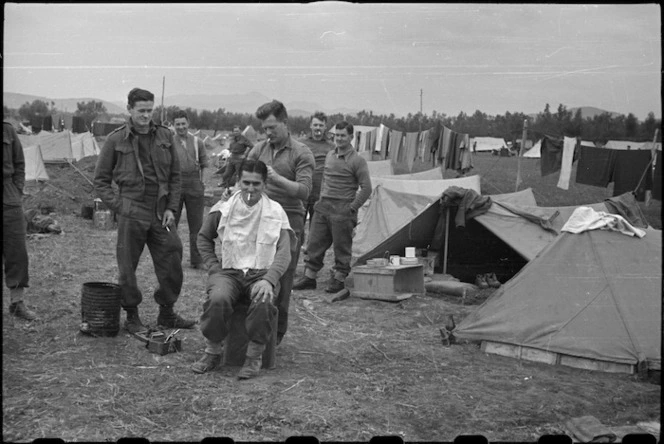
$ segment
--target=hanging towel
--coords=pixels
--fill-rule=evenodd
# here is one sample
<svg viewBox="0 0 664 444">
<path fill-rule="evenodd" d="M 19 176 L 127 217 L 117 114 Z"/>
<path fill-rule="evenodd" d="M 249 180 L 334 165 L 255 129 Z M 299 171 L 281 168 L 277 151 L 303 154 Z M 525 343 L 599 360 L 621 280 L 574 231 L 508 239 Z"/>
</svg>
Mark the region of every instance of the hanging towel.
<svg viewBox="0 0 664 444">
<path fill-rule="evenodd" d="M 388 157 L 392 160 L 392 164 L 396 164 L 400 161 L 398 158 L 400 154 L 401 141 L 402 137 L 402 132 L 393 130 L 390 130 L 390 143 L 388 149 Z"/>
<path fill-rule="evenodd" d="M 557 187 L 568 191 L 571 173 L 574 154 L 575 147 L 577 142 L 576 138 L 564 137 L 563 145 L 563 149 L 561 163 L 561 170 Z"/>
</svg>

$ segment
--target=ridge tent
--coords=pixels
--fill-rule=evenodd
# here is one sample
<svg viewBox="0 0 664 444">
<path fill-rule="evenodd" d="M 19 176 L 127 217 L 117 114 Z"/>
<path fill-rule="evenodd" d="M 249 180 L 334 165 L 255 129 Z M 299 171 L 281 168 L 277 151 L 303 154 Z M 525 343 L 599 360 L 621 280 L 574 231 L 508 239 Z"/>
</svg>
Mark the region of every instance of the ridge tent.
<svg viewBox="0 0 664 444">
<path fill-rule="evenodd" d="M 29 136 L 19 135 L 22 145 L 40 145 L 44 162 L 65 162 L 69 160 L 79 160 L 84 157 L 92 155 L 98 155 L 100 150 L 97 143 L 92 134 L 88 132 L 82 133 L 73 133 L 68 130 L 60 132 L 47 132 L 43 131 L 36 135 Z"/>
<path fill-rule="evenodd" d="M 390 176 L 394 174 L 391 160 L 388 159 L 386 160 L 367 161 L 368 166 L 370 175 L 372 179 L 375 177 Z"/>
<path fill-rule="evenodd" d="M 473 282 L 476 274 L 494 272 L 503 282 L 513 276 L 557 237 L 560 230 L 576 207 L 538 207 L 531 188 L 517 192 L 490 196 L 492 203 L 487 212 L 467 221 L 464 227 L 455 227 L 456 207 L 450 208 L 447 272 L 465 282 Z M 443 180 L 400 180 L 379 178 L 380 183 L 375 186 L 368 205 L 359 215 L 360 219 L 353 242 L 353 263 L 359 265 L 371 258 L 381 257 L 387 252 L 403 255 L 406 245 L 440 252 L 441 263 L 444 253 L 441 247 L 445 237 L 444 216 L 440 200 L 445 190 L 451 185 L 480 192 L 479 175 L 462 178 Z M 597 211 L 609 212 L 604 202 L 588 205 Z M 548 220 L 548 229 L 542 226 L 543 220 Z"/>
<path fill-rule="evenodd" d="M 25 160 L 25 181 L 50 180 L 44 164 L 40 146 L 38 145 L 31 145 L 23 148 Z"/>
<path fill-rule="evenodd" d="M 536 142 L 534 146 L 524 153 L 522 157 L 527 158 L 541 158 L 541 139 Z"/>
<path fill-rule="evenodd" d="M 476 137 L 470 139 L 470 143 L 471 151 L 492 151 L 494 150 L 499 151 L 503 148 L 507 148 L 507 144 L 503 138 L 487 137 Z"/>
<path fill-rule="evenodd" d="M 254 128 L 250 125 L 247 125 L 243 131 L 240 133 L 243 135 L 253 144 L 256 144 L 257 140 L 257 133 Z"/>
<path fill-rule="evenodd" d="M 661 231 L 647 228 L 645 238 L 631 237 L 615 231 L 593 230 L 578 234 L 562 233 L 515 276 L 503 285 L 488 299 L 458 325 L 454 331 L 455 336 L 465 339 L 482 341 L 482 349 L 486 352 L 535 361 L 610 372 L 633 373 L 640 364 L 654 370 L 661 370 L 661 296 L 662 268 Z"/>
</svg>

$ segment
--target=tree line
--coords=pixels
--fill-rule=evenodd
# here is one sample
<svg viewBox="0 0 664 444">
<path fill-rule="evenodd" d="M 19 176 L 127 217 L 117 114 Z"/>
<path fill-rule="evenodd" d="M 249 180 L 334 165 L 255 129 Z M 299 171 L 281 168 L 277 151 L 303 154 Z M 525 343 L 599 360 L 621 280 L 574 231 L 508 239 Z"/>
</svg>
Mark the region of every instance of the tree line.
<svg viewBox="0 0 664 444">
<path fill-rule="evenodd" d="M 631 113 L 626 116 L 606 112 L 592 117 L 583 117 L 579 108 L 574 113 L 561 103 L 553 113 L 548 102 L 542 111 L 533 116 L 518 112 L 492 116 L 477 110 L 471 115 L 461 112 L 454 117 L 435 111 L 430 115 L 419 113 L 398 117 L 393 114 L 385 115 L 363 110 L 353 115 L 335 114 L 327 116 L 329 125 L 345 119 L 354 125 L 377 126 L 382 124 L 391 129 L 404 132 L 414 132 L 442 125 L 456 132 L 468 134 L 472 137 L 497 137 L 514 142 L 522 137 L 524 121 L 528 120 L 528 139 L 539 139 L 542 135 L 578 137 L 584 140 L 604 142 L 611 140 L 651 141 L 656 129 L 661 127 L 661 119 L 657 119 L 651 111 L 643 122 Z M 182 108 L 188 113 L 191 128 L 219 131 L 230 131 L 235 126 L 242 128 L 251 125 L 256 131 L 261 132 L 260 122 L 253 114 L 229 112 L 222 108 L 213 111 L 188 108 Z M 31 103 L 26 103 L 17 110 L 4 107 L 4 115 L 29 121 L 40 116 L 68 114 L 55 109 L 54 104 L 36 100 Z M 78 102 L 76 111 L 70 114 L 82 117 L 89 129 L 96 120 L 107 122 L 113 117 L 125 117 L 109 114 L 101 101 Z M 294 135 L 309 131 L 309 117 L 289 116 L 289 128 Z M 163 108 L 164 123 L 172 122 L 174 113 L 180 108 L 175 105 Z M 156 106 L 154 114 L 155 121 L 161 124 L 162 106 Z"/>
</svg>

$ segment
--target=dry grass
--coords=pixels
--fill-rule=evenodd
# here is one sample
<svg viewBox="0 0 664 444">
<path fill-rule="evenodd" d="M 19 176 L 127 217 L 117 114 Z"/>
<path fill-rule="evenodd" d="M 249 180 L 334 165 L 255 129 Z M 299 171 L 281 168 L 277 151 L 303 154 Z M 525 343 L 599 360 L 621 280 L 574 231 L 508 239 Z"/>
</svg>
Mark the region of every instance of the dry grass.
<svg viewBox="0 0 664 444">
<path fill-rule="evenodd" d="M 209 436 L 227 436 L 239 441 L 281 441 L 293 435 L 313 435 L 322 441 L 367 441 L 375 435 L 398 435 L 407 441 L 452 441 L 458 434 L 481 433 L 491 441 L 533 441 L 543 434 L 567 433 L 563 423 L 577 416 L 592 415 L 611 427 L 660 418 L 660 386 L 629 377 L 526 362 L 481 353 L 475 344 L 441 345 L 438 329 L 448 313 L 459 321 L 475 307 L 450 296 L 428 295 L 394 303 L 352 298 L 333 304 L 325 302 L 322 290 L 293 292 L 289 332 L 277 352 L 277 368 L 249 381 L 236 381 L 237 368 L 225 368 L 203 376 L 192 373 L 188 366 L 200 357 L 205 344 L 198 330 L 183 331 L 183 352 L 161 357 L 147 352 L 140 341 L 122 332 L 116 338 L 95 338 L 79 335 L 81 287 L 86 281 L 116 281 L 115 232 L 94 230 L 91 222 L 71 214 L 75 208 L 60 207 L 56 210 L 65 234 L 29 240 L 31 283 L 26 299 L 42 318 L 32 324 L 14 320 L 7 313 L 8 297 L 3 300 L 3 441 L 25 441 L 52 436 L 69 441 L 114 441 L 123 437 L 144 437 L 153 441 L 198 441 Z M 204 295 L 205 273 L 185 267 L 185 287 L 175 309 L 188 318 L 199 317 Z M 141 306 L 143 320 L 154 325 L 158 311 L 151 295 L 157 283 L 147 251 L 136 273 L 145 298 Z M 179 232 L 185 246 L 184 264 L 188 264 L 187 227 L 182 223 Z M 494 165 L 487 178 L 503 176 Z M 536 197 L 548 193 L 536 182 Z M 486 167 L 497 158 L 488 157 Z"/>
</svg>

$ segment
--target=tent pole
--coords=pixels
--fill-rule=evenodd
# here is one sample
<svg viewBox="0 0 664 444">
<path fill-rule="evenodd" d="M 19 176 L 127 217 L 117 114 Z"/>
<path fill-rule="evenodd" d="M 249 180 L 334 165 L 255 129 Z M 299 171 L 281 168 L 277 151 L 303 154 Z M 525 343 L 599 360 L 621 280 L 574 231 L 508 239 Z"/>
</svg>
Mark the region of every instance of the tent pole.
<svg viewBox="0 0 664 444">
<path fill-rule="evenodd" d="M 164 106 L 164 100 L 165 80 L 165 76 L 163 76 L 162 90 L 161 105 L 161 120 L 160 124 L 163 125 L 164 125 L 164 117 L 165 113 Z"/>
<path fill-rule="evenodd" d="M 517 172 L 515 188 L 515 192 L 517 192 L 521 181 L 521 158 L 523 154 L 526 139 L 527 135 L 527 129 L 528 123 L 527 119 L 524 119 L 524 123 L 523 130 L 522 139 L 520 148 L 517 161 Z"/>
<path fill-rule="evenodd" d="M 657 128 L 654 135 L 653 142 L 651 149 L 651 181 L 653 188 L 655 185 L 655 179 L 656 157 L 656 142 L 658 135 L 659 128 Z M 645 205 L 646 207 L 650 206 L 652 193 L 652 190 L 646 190 L 645 195 Z"/>
<path fill-rule="evenodd" d="M 445 225 L 445 237 L 444 241 L 443 262 L 443 274 L 447 274 L 448 247 L 449 227 L 449 215 L 450 213 L 449 206 L 446 206 L 445 210 L 446 214 Z"/>
</svg>

